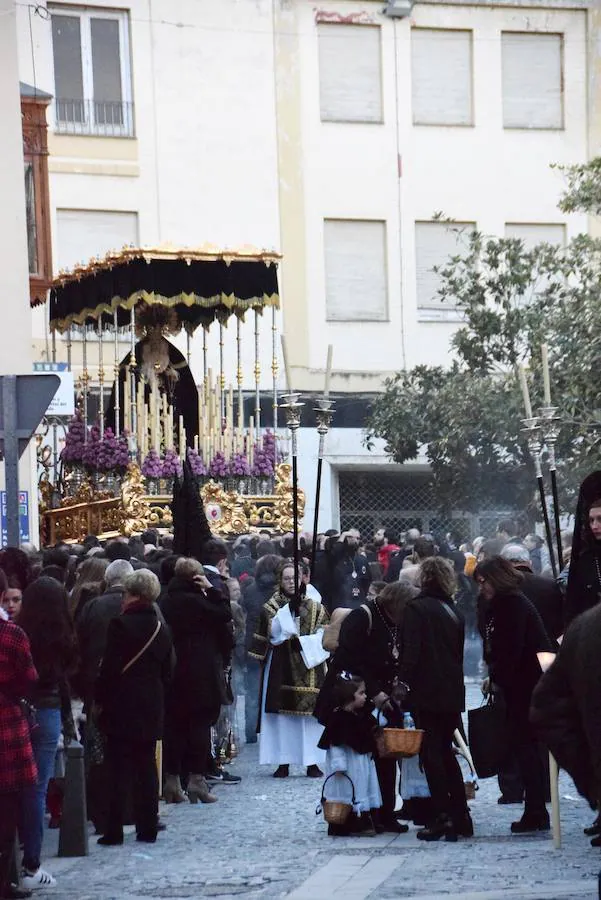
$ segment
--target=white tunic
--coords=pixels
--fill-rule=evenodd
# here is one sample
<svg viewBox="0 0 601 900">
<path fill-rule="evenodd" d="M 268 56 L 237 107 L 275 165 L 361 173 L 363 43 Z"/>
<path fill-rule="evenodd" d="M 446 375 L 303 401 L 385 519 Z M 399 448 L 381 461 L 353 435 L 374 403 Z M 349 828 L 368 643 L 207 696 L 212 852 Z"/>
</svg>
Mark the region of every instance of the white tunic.
<svg viewBox="0 0 601 900">
<path fill-rule="evenodd" d="M 382 805 L 381 794 L 375 764 L 370 754 L 360 754 L 346 746 L 332 746 L 327 750 L 325 771 L 326 777 L 335 772 L 345 772 L 348 778 L 341 774 L 335 775 L 325 783 L 324 794 L 326 800 L 339 801 L 351 804 L 352 798 L 352 788 L 349 779 L 353 782 L 355 797 L 355 812 L 368 812 L 372 809 L 379 809 Z"/>
<path fill-rule="evenodd" d="M 263 684 L 260 731 L 259 736 L 259 761 L 261 765 L 298 765 L 302 766 L 323 765 L 325 760 L 325 751 L 316 747 L 323 729 L 313 716 L 278 713 L 269 713 L 265 712 L 267 688 L 273 652 L 269 649 Z M 299 634 L 298 621 L 293 620 L 287 604 L 272 618 L 270 642 L 273 647 L 283 643 L 292 636 Z"/>
</svg>

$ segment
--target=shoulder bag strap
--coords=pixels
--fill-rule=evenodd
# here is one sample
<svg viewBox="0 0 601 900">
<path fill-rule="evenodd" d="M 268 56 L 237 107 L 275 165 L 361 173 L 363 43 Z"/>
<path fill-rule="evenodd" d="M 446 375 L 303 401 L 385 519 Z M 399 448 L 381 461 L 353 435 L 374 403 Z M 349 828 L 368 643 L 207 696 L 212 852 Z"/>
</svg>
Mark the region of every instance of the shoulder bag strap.
<svg viewBox="0 0 601 900">
<path fill-rule="evenodd" d="M 148 649 L 154 641 L 158 634 L 161 627 L 161 623 L 159 619 L 152 635 L 138 653 L 125 665 L 121 671 L 122 675 L 131 668 L 135 663 Z"/>
<path fill-rule="evenodd" d="M 450 605 L 443 601 L 441 601 L 442 606 L 445 611 L 450 617 L 456 625 L 460 625 L 460 619 Z"/>
<path fill-rule="evenodd" d="M 371 633 L 373 621 L 372 612 L 369 606 L 363 603 L 360 608 L 364 610 L 367 614 L 368 620 L 368 637 Z"/>
</svg>

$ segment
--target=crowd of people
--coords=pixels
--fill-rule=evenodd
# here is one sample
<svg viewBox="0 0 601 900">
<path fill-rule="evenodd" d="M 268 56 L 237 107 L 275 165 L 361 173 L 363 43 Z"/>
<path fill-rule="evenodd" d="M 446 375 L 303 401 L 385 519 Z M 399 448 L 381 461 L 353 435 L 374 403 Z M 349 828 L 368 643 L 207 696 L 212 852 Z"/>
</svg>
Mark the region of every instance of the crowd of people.
<svg viewBox="0 0 601 900">
<path fill-rule="evenodd" d="M 259 763 L 274 766 L 273 777 L 288 778 L 291 766 L 301 766 L 309 778 L 327 777 L 323 795 L 332 800 L 356 793 L 354 811 L 345 824 L 328 826 L 331 835 L 408 831 L 407 821 L 416 822 L 421 841 L 454 840 L 474 834 L 462 774 L 453 746 L 465 706 L 463 655 L 465 635 L 480 635 L 488 674 L 482 689 L 503 698 L 512 751 L 499 771 L 500 803 L 524 803 L 524 813 L 510 828 L 516 834 L 549 829 L 544 740 L 594 807 L 601 796 L 601 726 L 598 654 L 600 611 L 601 484 L 599 480 L 585 489 L 576 522 L 575 557 L 560 579 L 550 577 L 543 541 L 508 521 L 500 522 L 494 539 L 462 543 L 459 535 L 434 536 L 412 529 L 402 535 L 380 528 L 367 542 L 356 529 L 318 534 L 316 558 L 310 559 L 311 535 L 301 537 L 297 570 L 292 535 L 274 537 L 267 531 L 226 541 L 207 539 L 198 560 L 173 553 L 172 537 L 152 530 L 131 539 L 116 537 L 103 544 L 90 534 L 80 545 L 60 545 L 38 553 L 32 546 L 0 552 L 0 898 L 18 897 L 56 881 L 40 864 L 47 813 L 53 828 L 61 823 L 61 762 L 65 745 L 79 737 L 84 744 L 88 814 L 104 847 L 123 843 L 124 824 L 134 823 L 138 842 L 154 842 L 161 829 L 156 745 L 162 740 L 162 796 L 168 803 L 215 803 L 214 784 L 238 784 L 241 779 L 220 765 L 215 726 L 236 697 L 244 696 L 246 743 L 260 740 Z M 427 801 L 404 794 L 402 810 L 396 810 L 399 763 L 378 753 L 377 736 L 381 725 L 424 729 L 421 761 Z M 11 867 L 16 832 L 22 848 L 20 880 Z M 540 654 L 558 654 L 558 661 L 543 676 Z M 599 844 L 598 818 L 589 831 Z"/>
</svg>

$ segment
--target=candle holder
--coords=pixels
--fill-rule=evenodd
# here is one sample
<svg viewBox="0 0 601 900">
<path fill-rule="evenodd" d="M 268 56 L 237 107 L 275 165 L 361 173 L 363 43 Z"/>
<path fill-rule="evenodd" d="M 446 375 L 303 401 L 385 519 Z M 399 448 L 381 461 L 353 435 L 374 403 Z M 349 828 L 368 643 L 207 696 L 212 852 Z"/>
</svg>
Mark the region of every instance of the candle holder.
<svg viewBox="0 0 601 900">
<path fill-rule="evenodd" d="M 329 431 L 330 426 L 333 418 L 335 401 L 323 398 L 318 398 L 317 401 L 318 406 L 314 408 L 316 414 L 317 424 L 317 431 L 319 435 L 319 445 L 318 458 L 323 458 L 325 442 L 325 437 Z"/>
<path fill-rule="evenodd" d="M 533 416 L 522 420 L 524 426 L 523 433 L 525 434 L 529 450 L 535 465 L 535 471 L 548 549 L 554 577 L 558 577 L 557 564 L 553 548 L 553 542 L 546 497 L 542 470 L 541 457 L 543 443 L 542 438 L 543 432 L 540 417 Z"/>
<path fill-rule="evenodd" d="M 535 466 L 536 478 L 542 478 L 541 451 L 542 453 L 542 435 L 540 421 L 539 417 L 530 417 L 522 420 L 524 427 L 522 430 L 526 437 L 529 451 L 533 459 Z"/>
<path fill-rule="evenodd" d="M 325 443 L 325 438 L 329 430 L 332 420 L 334 412 L 334 402 L 323 396 L 316 401 L 318 405 L 314 409 L 317 421 L 317 430 L 319 437 L 316 490 L 312 540 L 311 563 L 314 568 L 317 549 L 317 540 L 321 486 L 323 458 Z"/>
<path fill-rule="evenodd" d="M 556 414 L 559 407 L 549 406 L 539 408 L 540 417 L 539 418 L 542 440 L 547 447 L 549 455 L 549 463 L 551 471 L 556 470 L 556 464 L 555 447 L 559 436 L 561 424 L 561 420 Z"/>
<path fill-rule="evenodd" d="M 282 396 L 286 402 L 280 404 L 280 408 L 284 411 L 287 427 L 291 434 L 292 454 L 293 458 L 297 456 L 297 432 L 301 423 L 301 411 L 304 405 L 300 400 L 300 393 L 292 391 L 290 391 Z"/>
</svg>

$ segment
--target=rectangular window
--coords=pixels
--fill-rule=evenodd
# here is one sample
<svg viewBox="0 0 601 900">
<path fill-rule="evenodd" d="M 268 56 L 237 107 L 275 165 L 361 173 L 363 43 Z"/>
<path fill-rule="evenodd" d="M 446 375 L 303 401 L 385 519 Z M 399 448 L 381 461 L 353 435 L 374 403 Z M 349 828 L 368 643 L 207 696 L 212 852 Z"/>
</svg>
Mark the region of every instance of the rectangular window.
<svg viewBox="0 0 601 900">
<path fill-rule="evenodd" d="M 118 250 L 127 245 L 137 245 L 139 241 L 138 234 L 138 214 L 133 212 L 57 209 L 57 237 L 58 267 L 68 269 L 79 263 L 85 263 L 93 256 L 102 256 L 110 250 Z"/>
<path fill-rule="evenodd" d="M 388 321 L 386 225 L 385 221 L 326 220 L 324 224 L 326 291 L 326 317 L 328 321 Z"/>
<path fill-rule="evenodd" d="M 38 274 L 38 242 L 37 219 L 37 209 L 35 191 L 35 173 L 34 164 L 31 159 L 25 159 L 24 164 L 26 208 L 26 219 L 29 267 L 29 274 L 34 275 Z"/>
<path fill-rule="evenodd" d="M 475 223 L 415 222 L 417 303 L 418 309 L 445 311 L 453 308 L 447 299 L 443 304 L 438 294 L 440 275 L 433 268 L 445 265 L 451 257 L 462 253 L 462 235 L 475 229 Z"/>
<path fill-rule="evenodd" d="M 55 109 L 56 131 L 62 133 L 108 136 L 133 136 L 133 110 L 129 50 L 129 26 L 128 13 L 89 8 L 81 9 L 74 7 L 50 7 L 52 26 L 55 85 Z"/>
<path fill-rule="evenodd" d="M 325 122 L 360 123 L 382 123 L 382 86 L 380 28 L 376 26 L 333 24 L 318 24 L 321 121 Z"/>
<path fill-rule="evenodd" d="M 472 31 L 412 28 L 412 88 L 413 122 L 418 125 L 446 125 L 465 126 L 473 124 L 472 96 Z"/>
<path fill-rule="evenodd" d="M 521 239 L 524 243 L 526 249 L 530 250 L 539 244 L 544 243 L 559 246 L 565 246 L 566 242 L 566 230 L 564 224 L 507 223 L 505 227 L 505 237 Z"/>
<path fill-rule="evenodd" d="M 544 129 L 563 129 L 563 36 L 555 34 L 503 32 L 502 39 L 503 118 L 505 128 Z"/>
</svg>

